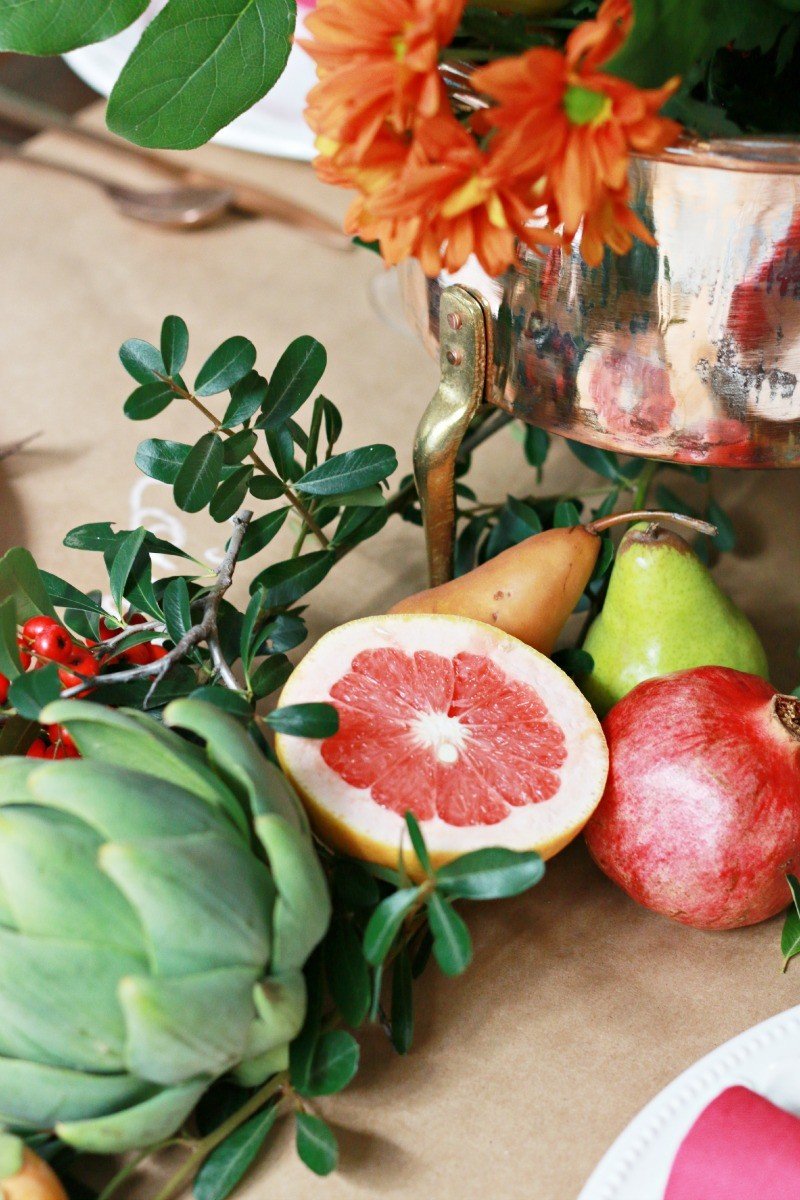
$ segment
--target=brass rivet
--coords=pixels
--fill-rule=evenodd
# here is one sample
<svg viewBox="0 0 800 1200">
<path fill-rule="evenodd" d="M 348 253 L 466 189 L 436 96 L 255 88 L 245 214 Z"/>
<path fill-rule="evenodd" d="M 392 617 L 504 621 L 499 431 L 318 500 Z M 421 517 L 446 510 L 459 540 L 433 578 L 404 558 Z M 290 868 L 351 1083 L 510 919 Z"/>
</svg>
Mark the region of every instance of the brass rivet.
<svg viewBox="0 0 800 1200">
<path fill-rule="evenodd" d="M 460 351 L 452 350 L 447 351 L 447 362 L 456 367 L 461 364 L 463 357 Z"/>
<path fill-rule="evenodd" d="M 448 316 L 448 324 L 452 330 L 457 331 L 462 327 L 462 320 L 461 315 L 455 312 L 451 312 Z"/>
</svg>

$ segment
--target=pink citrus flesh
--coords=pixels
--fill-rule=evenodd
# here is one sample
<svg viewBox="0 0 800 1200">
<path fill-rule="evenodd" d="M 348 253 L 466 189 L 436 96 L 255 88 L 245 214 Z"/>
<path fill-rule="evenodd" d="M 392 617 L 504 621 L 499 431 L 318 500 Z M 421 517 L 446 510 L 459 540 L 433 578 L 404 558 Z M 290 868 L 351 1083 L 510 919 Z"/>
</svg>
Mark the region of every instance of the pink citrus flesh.
<svg viewBox="0 0 800 1200">
<path fill-rule="evenodd" d="M 317 833 L 333 848 L 363 859 L 396 867 L 400 852 L 412 876 L 421 871 L 404 835 L 406 811 L 418 819 L 435 866 L 464 853 L 492 845 L 553 855 L 581 831 L 602 795 L 608 768 L 607 748 L 600 724 L 574 683 L 548 658 L 498 629 L 466 618 L 443 615 L 395 614 L 351 622 L 327 634 L 306 656 L 284 687 L 280 705 L 325 701 L 337 707 L 339 733 L 323 741 L 279 734 L 276 746 L 281 764 L 302 797 Z"/>
</svg>

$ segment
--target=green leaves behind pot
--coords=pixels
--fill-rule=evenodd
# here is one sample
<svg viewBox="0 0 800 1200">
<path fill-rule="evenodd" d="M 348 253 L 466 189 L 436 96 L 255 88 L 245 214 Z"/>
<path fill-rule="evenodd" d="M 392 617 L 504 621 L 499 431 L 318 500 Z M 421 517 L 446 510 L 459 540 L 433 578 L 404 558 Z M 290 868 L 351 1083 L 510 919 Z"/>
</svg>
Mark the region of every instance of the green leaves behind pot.
<svg viewBox="0 0 800 1200">
<path fill-rule="evenodd" d="M 170 0 L 145 31 L 112 91 L 107 114 L 109 128 L 139 145 L 183 149 L 200 146 L 269 91 L 283 72 L 289 53 L 296 16 L 294 0 L 204 0 L 201 21 L 197 18 L 197 0 Z M 109 4 L 93 0 L 93 6 L 105 9 Z"/>
<path fill-rule="evenodd" d="M 0 50 L 36 55 L 59 55 L 76 48 L 109 38 L 129 25 L 146 10 L 148 0 L 82 0 L 78 3 L 65 3 L 61 0 L 5 0 L 0 7 Z"/>
<path fill-rule="evenodd" d="M 787 879 L 792 898 L 792 906 L 788 909 L 782 932 L 781 943 L 781 950 L 783 957 L 783 968 L 785 972 L 791 960 L 800 953 L 800 881 L 793 875 L 789 875 Z"/>
<path fill-rule="evenodd" d="M 299 1158 L 316 1174 L 324 1177 L 335 1170 L 338 1160 L 338 1147 L 335 1136 L 330 1128 L 321 1118 L 306 1112 L 298 1112 L 296 1119 L 296 1146 Z"/>
</svg>

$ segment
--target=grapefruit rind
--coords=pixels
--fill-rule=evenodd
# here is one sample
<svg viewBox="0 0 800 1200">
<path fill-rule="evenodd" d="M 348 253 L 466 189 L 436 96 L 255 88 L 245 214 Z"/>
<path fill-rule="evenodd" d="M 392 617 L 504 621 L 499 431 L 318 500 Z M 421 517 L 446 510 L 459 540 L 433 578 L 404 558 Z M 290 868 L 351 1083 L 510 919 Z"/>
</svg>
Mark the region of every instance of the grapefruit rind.
<svg viewBox="0 0 800 1200">
<path fill-rule="evenodd" d="M 330 690 L 347 671 L 354 657 L 362 651 L 390 647 L 410 654 L 423 650 L 450 657 L 463 653 L 486 655 L 510 678 L 533 686 L 566 737 L 567 757 L 560 771 L 561 787 L 553 799 L 512 809 L 506 819 L 491 825 L 454 826 L 436 817 L 421 822 L 426 843 L 435 869 L 465 853 L 494 845 L 520 851 L 536 850 L 546 860 L 560 851 L 579 834 L 602 798 L 608 771 L 608 751 L 602 728 L 590 705 L 571 679 L 548 658 L 507 633 L 468 618 L 445 615 L 391 614 L 355 620 L 328 633 L 308 652 L 285 685 L 280 698 L 281 706 L 330 700 Z M 351 856 L 393 868 L 398 865 L 400 853 L 412 879 L 423 873 L 410 847 L 402 816 L 376 803 L 368 788 L 358 789 L 345 782 L 323 759 L 320 741 L 278 733 L 275 746 L 280 765 L 302 799 L 318 837 L 333 849 Z"/>
</svg>

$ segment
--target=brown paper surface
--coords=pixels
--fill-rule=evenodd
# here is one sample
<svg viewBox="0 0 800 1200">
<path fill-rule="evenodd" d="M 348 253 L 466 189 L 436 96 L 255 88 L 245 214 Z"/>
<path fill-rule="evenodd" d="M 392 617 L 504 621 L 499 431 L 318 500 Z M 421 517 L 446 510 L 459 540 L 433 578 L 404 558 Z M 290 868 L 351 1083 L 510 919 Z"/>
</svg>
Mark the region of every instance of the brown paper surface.
<svg viewBox="0 0 800 1200">
<path fill-rule="evenodd" d="M 779 922 L 740 932 L 710 935 L 686 930 L 640 910 L 598 873 L 580 843 L 551 863 L 544 883 L 525 898 L 472 909 L 468 916 L 475 940 L 475 963 L 464 978 L 448 981 L 431 969 L 417 989 L 417 1040 L 407 1059 L 398 1058 L 377 1031 L 364 1038 L 364 1067 L 351 1089 L 319 1106 L 341 1136 L 341 1169 L 327 1181 L 316 1180 L 297 1162 L 285 1129 L 242 1193 L 243 1200 L 331 1200 L 501 1197 L 505 1200 L 573 1200 L 601 1155 L 643 1104 L 680 1071 L 725 1039 L 799 1001 L 798 973 L 780 974 Z M 61 548 L 62 535 L 77 523 L 109 519 L 125 526 L 174 514 L 167 487 L 141 483 L 132 458 L 142 437 L 193 438 L 202 431 L 196 414 L 174 405 L 154 422 L 131 424 L 120 411 L 130 385 L 115 357 L 119 344 L 130 335 L 157 340 L 161 317 L 172 311 L 185 316 L 193 338 L 189 373 L 223 337 L 242 332 L 255 342 L 266 371 L 291 338 L 311 332 L 329 348 L 325 391 L 345 412 L 345 445 L 374 439 L 396 445 L 407 470 L 414 427 L 435 386 L 436 370 L 411 337 L 390 329 L 373 310 L 368 287 L 382 268 L 367 252 L 340 254 L 269 222 L 232 220 L 201 233 L 166 233 L 124 220 L 88 185 L 4 162 L 0 168 L 0 444 L 41 430 L 35 445 L 0 466 L 3 547 L 24 542 L 42 565 L 88 588 L 101 580 L 100 558 Z M 797 682 L 800 473 L 717 473 L 714 485 L 740 531 L 740 546 L 718 569 L 718 579 L 753 618 L 768 645 L 776 683 L 792 688 Z M 424 582 L 421 532 L 394 519 L 379 538 L 356 551 L 312 596 L 313 631 L 383 608 Z M 334 215 L 342 212 L 347 199 L 317 183 L 309 168 L 207 147 L 196 158 L 262 182 Z M 483 499 L 533 489 L 536 481 L 507 430 L 477 453 L 474 485 Z M 29 150 L 113 170 L 119 179 L 149 179 L 107 156 L 50 136 Z M 196 552 L 219 551 L 226 534 L 212 522 L 183 515 L 180 528 L 164 529 Z M 548 492 L 572 486 L 583 477 L 578 463 L 559 445 L 544 480 Z M 149 1172 L 129 1187 L 125 1200 L 152 1195 Z"/>
</svg>

